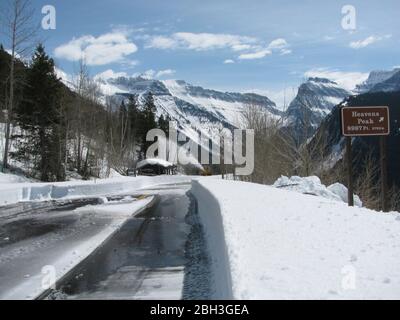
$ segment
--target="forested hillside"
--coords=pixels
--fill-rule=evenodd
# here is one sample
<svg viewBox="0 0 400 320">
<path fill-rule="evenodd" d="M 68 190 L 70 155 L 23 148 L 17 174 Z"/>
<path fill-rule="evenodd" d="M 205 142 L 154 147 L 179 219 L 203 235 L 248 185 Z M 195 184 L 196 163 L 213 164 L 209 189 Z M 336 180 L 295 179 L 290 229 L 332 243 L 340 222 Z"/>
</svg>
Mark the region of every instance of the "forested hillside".
<svg viewBox="0 0 400 320">
<path fill-rule="evenodd" d="M 136 95 L 130 95 L 125 102 L 109 98 L 105 105 L 100 104 L 97 84 L 89 77 L 87 67 L 82 62 L 73 84 L 73 91 L 63 84 L 57 76 L 53 59 L 47 55 L 43 46 L 38 45 L 29 65 L 16 60 L 13 108 L 10 113 L 11 124 L 9 162 L 2 166 L 2 170 L 21 170 L 27 175 L 45 181 L 61 181 L 71 177 L 85 178 L 109 176 L 111 168 L 123 174 L 134 165 L 138 158 L 142 158 L 147 147 L 145 136 L 149 130 L 158 127 L 167 128 L 167 119 L 161 118 L 157 120 L 155 115 L 156 111 L 152 94 L 148 93 L 143 103 L 139 104 Z M 4 129 L 9 107 L 8 96 L 9 89 L 10 55 L 1 47 L 0 54 L 0 78 L 1 120 Z M 6 136 L 3 129 L 2 147 L 3 153 Z"/>
</svg>

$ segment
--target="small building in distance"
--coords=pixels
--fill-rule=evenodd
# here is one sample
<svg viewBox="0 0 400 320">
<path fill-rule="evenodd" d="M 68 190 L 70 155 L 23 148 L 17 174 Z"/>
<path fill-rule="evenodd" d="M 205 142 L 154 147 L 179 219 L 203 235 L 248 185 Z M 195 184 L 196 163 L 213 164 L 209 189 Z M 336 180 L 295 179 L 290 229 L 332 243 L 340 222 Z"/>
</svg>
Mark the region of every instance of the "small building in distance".
<svg viewBox="0 0 400 320">
<path fill-rule="evenodd" d="M 146 159 L 137 163 L 136 168 L 136 173 L 139 175 L 146 176 L 169 175 L 176 175 L 177 171 L 177 166 L 165 160 L 155 158 L 153 159 Z"/>
</svg>

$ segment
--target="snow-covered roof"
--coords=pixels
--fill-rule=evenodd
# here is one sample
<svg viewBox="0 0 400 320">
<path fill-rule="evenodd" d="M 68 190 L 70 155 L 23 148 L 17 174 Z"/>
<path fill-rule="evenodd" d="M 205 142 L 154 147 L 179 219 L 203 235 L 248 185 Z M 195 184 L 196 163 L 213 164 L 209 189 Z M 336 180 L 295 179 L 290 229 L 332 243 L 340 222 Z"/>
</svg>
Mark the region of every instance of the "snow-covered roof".
<svg viewBox="0 0 400 320">
<path fill-rule="evenodd" d="M 152 159 L 146 159 L 142 161 L 139 162 L 136 166 L 137 169 L 139 169 L 147 165 L 158 165 L 166 168 L 173 167 L 174 165 L 166 160 L 154 158 L 150 158 Z"/>
</svg>

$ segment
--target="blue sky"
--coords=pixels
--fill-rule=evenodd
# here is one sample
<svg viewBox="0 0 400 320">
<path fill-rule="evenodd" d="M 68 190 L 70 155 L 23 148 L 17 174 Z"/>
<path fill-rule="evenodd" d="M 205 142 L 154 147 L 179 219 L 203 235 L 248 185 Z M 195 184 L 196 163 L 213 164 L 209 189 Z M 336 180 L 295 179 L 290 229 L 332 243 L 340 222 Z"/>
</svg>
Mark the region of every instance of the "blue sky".
<svg viewBox="0 0 400 320">
<path fill-rule="evenodd" d="M 364 78 L 368 72 L 374 69 L 390 69 L 400 64 L 400 24 L 399 20 L 400 0 L 349 0 L 343 1 L 291 0 L 246 0 L 213 0 L 168 0 L 99 0 L 95 1 L 59 0 L 33 0 L 37 13 L 37 20 L 41 20 L 41 7 L 50 4 L 56 8 L 57 18 L 57 30 L 41 31 L 47 50 L 54 56 L 58 66 L 68 73 L 72 73 L 80 56 L 84 55 L 93 76 L 106 71 L 108 75 L 122 73 L 130 75 L 144 73 L 160 79 L 177 78 L 206 87 L 230 91 L 254 90 L 269 94 L 273 100 L 283 89 L 298 86 L 306 76 L 328 76 L 348 87 Z M 356 10 L 356 29 L 351 31 L 342 29 L 343 5 L 352 5 Z"/>
</svg>

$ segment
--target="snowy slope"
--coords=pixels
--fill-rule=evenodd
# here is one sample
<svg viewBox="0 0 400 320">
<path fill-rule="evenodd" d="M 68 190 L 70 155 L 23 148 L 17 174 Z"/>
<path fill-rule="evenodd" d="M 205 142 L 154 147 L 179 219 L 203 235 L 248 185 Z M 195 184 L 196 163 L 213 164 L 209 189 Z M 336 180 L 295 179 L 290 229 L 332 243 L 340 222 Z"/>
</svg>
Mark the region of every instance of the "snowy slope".
<svg viewBox="0 0 400 320">
<path fill-rule="evenodd" d="M 224 270 L 230 270 L 233 298 L 241 299 L 400 299 L 400 213 L 384 214 L 361 208 L 350 208 L 344 203 L 317 197 L 255 184 L 206 178 L 202 178 L 195 183 L 193 193 L 198 196 L 200 215 L 205 219 L 213 219 L 213 223 L 204 222 L 210 226 L 220 224 L 225 237 L 225 244 L 217 243 L 214 233 L 206 235 L 213 241 L 209 242 L 214 264 L 221 265 L 228 263 Z M 214 218 L 207 207 L 210 203 L 217 203 L 219 208 L 214 208 Z M 228 258 L 228 262 L 223 258 L 224 244 Z"/>
<path fill-rule="evenodd" d="M 384 82 L 389 79 L 393 76 L 400 71 L 400 68 L 395 68 L 394 70 L 388 71 L 381 70 L 373 71 L 370 73 L 368 78 L 365 82 L 361 84 L 356 86 L 355 92 L 358 93 L 364 93 L 370 91 L 377 85 Z"/>
<path fill-rule="evenodd" d="M 248 93 L 225 93 L 213 90 L 205 89 L 201 87 L 188 84 L 184 81 L 170 80 L 163 81 L 163 82 L 171 94 L 179 99 L 205 110 L 221 120 L 226 121 L 234 126 L 240 123 L 240 115 L 245 104 L 256 104 L 261 106 L 272 115 L 279 116 L 280 114 L 276 107 L 275 103 L 266 97 L 260 95 Z"/>
<path fill-rule="evenodd" d="M 392 75 L 391 77 L 384 81 L 376 84 L 373 87 L 370 91 L 371 92 L 389 92 L 400 91 L 400 69 L 397 69 L 397 72 Z"/>
<path fill-rule="evenodd" d="M 19 183 L 30 182 L 34 182 L 29 179 L 21 175 L 9 174 L 1 173 L 0 171 L 0 185 L 6 185 L 14 183 Z"/>
<path fill-rule="evenodd" d="M 260 106 L 273 116 L 279 117 L 283 114 L 277 109 L 275 103 L 266 97 L 261 95 L 245 93 L 226 93 L 190 85 L 184 81 L 174 80 L 160 81 L 143 77 L 129 77 L 107 78 L 103 77 L 97 78 L 97 80 L 103 93 L 103 101 L 108 96 L 112 95 L 120 97 L 121 99 L 131 94 L 137 94 L 142 101 L 144 95 L 149 92 L 153 93 L 157 109 L 157 114 L 167 116 L 178 123 L 179 130 L 184 133 L 193 140 L 197 141 L 197 135 L 201 132 L 207 136 L 214 140 L 218 136 L 220 128 L 227 128 L 232 129 L 240 126 L 241 120 L 241 113 L 244 107 L 248 104 L 256 104 Z"/>
</svg>

